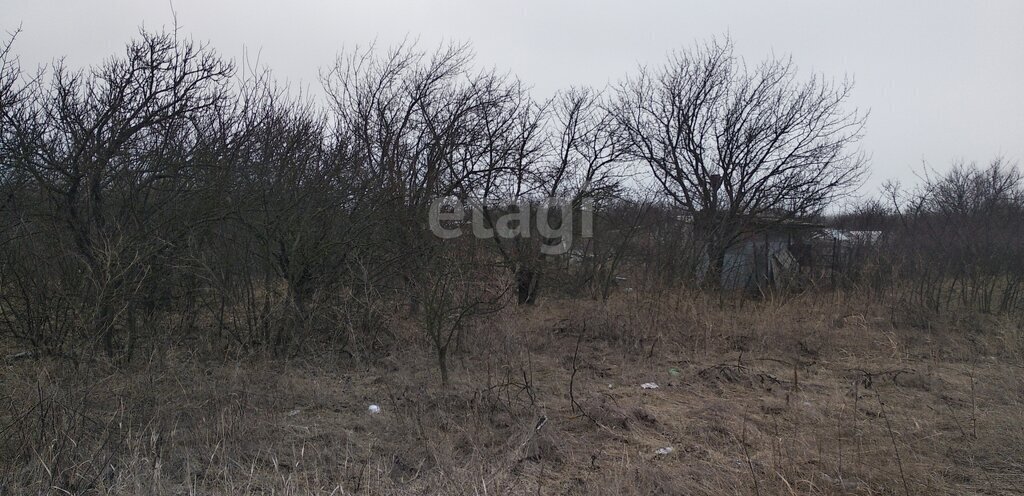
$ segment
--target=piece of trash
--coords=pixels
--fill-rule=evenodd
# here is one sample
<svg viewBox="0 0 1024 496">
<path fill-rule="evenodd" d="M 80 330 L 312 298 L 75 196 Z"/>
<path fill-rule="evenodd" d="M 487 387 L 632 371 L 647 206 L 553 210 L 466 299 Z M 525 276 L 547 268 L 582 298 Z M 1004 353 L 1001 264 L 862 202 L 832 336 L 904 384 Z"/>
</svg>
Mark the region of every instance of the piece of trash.
<svg viewBox="0 0 1024 496">
<path fill-rule="evenodd" d="M 670 446 L 658 449 L 654 452 L 658 455 L 667 455 L 673 452 L 674 452 L 674 448 Z"/>
<path fill-rule="evenodd" d="M 381 412 L 381 408 L 378 405 L 374 404 L 370 404 L 368 408 L 369 413 L 373 414 L 377 414 Z"/>
<path fill-rule="evenodd" d="M 659 388 L 658 384 L 657 384 L 653 382 L 651 382 L 647 383 L 641 384 L 641 388 L 644 389 L 655 389 Z"/>
<path fill-rule="evenodd" d="M 301 413 L 301 410 L 299 409 L 294 409 L 287 413 L 288 418 L 289 417 L 293 417 Z"/>
<path fill-rule="evenodd" d="M 540 430 L 546 423 L 548 419 L 546 416 L 542 415 L 535 426 L 535 430 Z"/>
<path fill-rule="evenodd" d="M 669 374 L 674 377 L 678 377 L 681 373 L 679 369 L 674 367 L 669 369 Z"/>
</svg>

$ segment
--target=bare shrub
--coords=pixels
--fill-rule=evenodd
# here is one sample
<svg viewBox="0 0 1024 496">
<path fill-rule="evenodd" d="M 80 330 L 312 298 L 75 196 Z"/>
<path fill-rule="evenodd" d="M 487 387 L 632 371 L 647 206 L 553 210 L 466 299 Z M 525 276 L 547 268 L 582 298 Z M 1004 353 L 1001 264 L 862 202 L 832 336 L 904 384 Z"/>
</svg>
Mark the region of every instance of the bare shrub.
<svg viewBox="0 0 1024 496">
<path fill-rule="evenodd" d="M 1020 310 L 1024 267 L 1021 262 L 1024 250 L 1019 234 L 1024 216 L 1024 183 L 1017 167 L 995 159 L 988 167 L 982 168 L 975 164 L 956 164 L 947 174 L 927 176 L 923 185 L 912 191 L 902 191 L 895 187 L 889 190 L 899 218 L 898 237 L 893 248 L 900 256 L 900 273 L 906 281 L 907 297 L 913 305 L 931 312 L 941 312 L 961 308 L 986 313 L 1016 312 Z"/>
</svg>

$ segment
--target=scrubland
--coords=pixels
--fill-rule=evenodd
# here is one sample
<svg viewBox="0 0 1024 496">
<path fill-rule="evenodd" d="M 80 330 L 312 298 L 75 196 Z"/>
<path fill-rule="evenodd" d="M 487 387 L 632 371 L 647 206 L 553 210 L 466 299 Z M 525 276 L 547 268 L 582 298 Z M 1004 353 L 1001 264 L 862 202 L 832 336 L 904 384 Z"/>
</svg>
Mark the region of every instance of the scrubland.
<svg viewBox="0 0 1024 496">
<path fill-rule="evenodd" d="M 686 292 L 619 293 L 607 302 L 551 299 L 534 306 L 509 307 L 466 328 L 452 357 L 450 385 L 442 387 L 429 343 L 399 308 L 389 315 L 388 351 L 357 358 L 326 343 L 308 343 L 304 353 L 278 358 L 239 348 L 216 349 L 196 339 L 154 345 L 129 364 L 26 357 L 6 342 L 0 421 L 0 494 L 1013 494 L 1024 485 L 1024 384 L 1021 324 L 1011 319 L 975 315 L 937 319 L 911 318 L 898 305 L 832 292 L 783 298 L 733 299 Z"/>
</svg>

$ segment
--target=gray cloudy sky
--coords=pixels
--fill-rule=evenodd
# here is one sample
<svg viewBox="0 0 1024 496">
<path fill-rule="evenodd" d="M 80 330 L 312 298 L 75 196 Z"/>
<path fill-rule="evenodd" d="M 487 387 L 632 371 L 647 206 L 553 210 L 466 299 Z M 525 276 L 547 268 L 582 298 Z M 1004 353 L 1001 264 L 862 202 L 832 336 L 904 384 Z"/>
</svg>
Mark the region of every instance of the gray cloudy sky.
<svg viewBox="0 0 1024 496">
<path fill-rule="evenodd" d="M 317 70 L 330 63 L 341 48 L 370 43 L 393 44 L 411 35 L 430 45 L 444 40 L 471 41 L 481 64 L 509 70 L 532 85 L 540 98 L 568 85 L 605 86 L 641 64 L 661 62 L 668 51 L 728 32 L 746 60 L 759 60 L 771 54 L 791 54 L 802 70 L 855 78 L 854 105 L 872 110 L 862 148 L 872 156 L 872 174 L 864 192 L 871 193 L 888 178 L 912 183 L 923 162 L 942 169 L 955 159 L 986 161 L 998 154 L 1018 163 L 1024 158 L 1024 5 L 1020 0 L 954 1 L 687 1 L 523 0 L 498 2 L 486 0 L 343 0 L 117 1 L 0 0 L 0 30 L 23 29 L 15 48 L 24 66 L 31 67 L 64 55 L 72 66 L 94 63 L 119 51 L 141 24 L 153 29 L 172 24 L 172 3 L 183 31 L 238 60 L 245 49 L 282 78 L 318 87 Z"/>
</svg>

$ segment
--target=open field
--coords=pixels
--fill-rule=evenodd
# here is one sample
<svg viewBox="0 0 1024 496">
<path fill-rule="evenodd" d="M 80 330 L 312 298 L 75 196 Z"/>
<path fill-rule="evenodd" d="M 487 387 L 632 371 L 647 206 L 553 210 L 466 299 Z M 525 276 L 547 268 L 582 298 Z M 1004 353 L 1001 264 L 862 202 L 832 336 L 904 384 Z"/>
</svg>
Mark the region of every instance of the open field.
<svg viewBox="0 0 1024 496">
<path fill-rule="evenodd" d="M 430 346 L 414 325 L 397 316 L 392 323 L 397 352 L 369 360 L 331 351 L 327 344 L 290 361 L 234 352 L 214 353 L 193 342 L 175 343 L 119 369 L 106 364 L 10 358 L 3 364 L 0 421 L 0 494 L 922 494 L 1015 494 L 1024 486 L 1024 377 L 1020 323 L 984 317 L 912 325 L 893 307 L 830 294 L 778 302 L 723 302 L 700 295 L 655 296 L 629 293 L 606 303 L 572 300 L 508 309 L 469 328 L 451 362 L 452 385 L 442 389 Z M 380 414 L 368 413 L 369 404 L 380 404 Z"/>
</svg>

